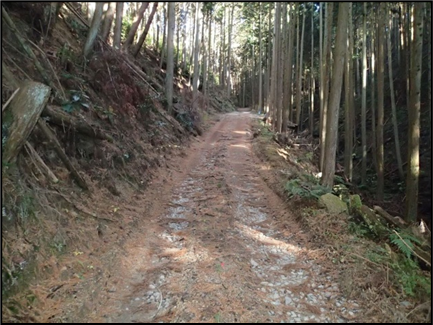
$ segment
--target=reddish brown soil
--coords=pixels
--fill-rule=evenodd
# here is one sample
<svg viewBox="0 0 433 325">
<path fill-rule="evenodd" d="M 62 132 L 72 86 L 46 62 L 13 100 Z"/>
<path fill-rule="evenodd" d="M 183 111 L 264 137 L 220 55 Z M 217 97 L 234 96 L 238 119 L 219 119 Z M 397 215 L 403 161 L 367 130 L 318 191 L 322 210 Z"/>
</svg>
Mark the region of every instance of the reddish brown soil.
<svg viewBox="0 0 433 325">
<path fill-rule="evenodd" d="M 95 275 L 80 286 L 84 292 L 59 297 L 60 310 L 52 320 L 87 322 L 221 322 L 342 321 L 354 318 L 359 310 L 357 304 L 341 296 L 335 278 L 321 267 L 317 252 L 308 247 L 307 238 L 281 200 L 265 183 L 260 175 L 265 168 L 251 150 L 252 134 L 250 128 L 253 115 L 248 112 L 234 112 L 223 116 L 204 136 L 193 143 L 184 158 L 175 157 L 170 163 L 173 167 L 168 170 L 162 170 L 143 194 L 132 197 L 130 202 L 121 206 L 118 212 L 142 217 L 135 221 L 135 229 L 116 253 L 106 252 L 104 264 L 112 271 L 101 271 L 105 276 Z M 100 237 L 104 236 L 104 227 L 109 228 L 109 224 L 101 227 Z"/>
</svg>

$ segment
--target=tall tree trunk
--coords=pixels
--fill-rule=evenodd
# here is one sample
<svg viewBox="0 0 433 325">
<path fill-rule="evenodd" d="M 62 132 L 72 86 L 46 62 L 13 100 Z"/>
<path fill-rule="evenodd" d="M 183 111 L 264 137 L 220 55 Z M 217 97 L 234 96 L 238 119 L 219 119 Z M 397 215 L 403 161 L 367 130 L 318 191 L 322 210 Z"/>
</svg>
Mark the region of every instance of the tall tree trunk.
<svg viewBox="0 0 433 325">
<path fill-rule="evenodd" d="M 377 90 L 376 85 L 376 56 L 377 58 L 376 52 L 375 39 L 377 28 L 375 28 L 376 24 L 375 22 L 372 29 L 371 46 L 371 91 L 372 95 L 371 116 L 371 126 L 372 138 L 371 140 L 373 161 L 376 172 L 377 172 L 377 160 L 376 139 L 377 139 L 376 134 L 376 94 Z"/>
<path fill-rule="evenodd" d="M 396 112 L 396 108 L 394 88 L 392 62 L 393 64 L 392 55 L 392 46 L 391 42 L 392 32 L 391 34 L 392 28 L 392 18 L 390 18 L 389 23 L 389 27 L 387 40 L 388 60 L 388 67 L 390 90 L 391 104 L 392 112 L 392 116 L 394 136 L 397 162 L 399 173 L 400 178 L 403 182 L 404 178 L 404 174 L 402 161 L 400 149 L 400 145 L 398 128 L 398 124 Z M 393 13 L 388 13 L 391 15 Z"/>
<path fill-rule="evenodd" d="M 205 43 L 204 28 L 204 23 L 203 21 L 202 34 L 202 40 L 203 60 L 202 58 L 203 64 L 203 74 L 202 72 L 203 84 L 202 91 L 205 96 L 207 93 L 207 78 L 208 72 L 207 74 L 208 66 L 208 62 L 210 54 L 209 52 L 208 54 L 208 49 Z M 208 12 L 207 18 L 207 22 L 208 32 L 210 29 L 210 15 Z M 210 35 L 207 36 L 210 37 Z"/>
<path fill-rule="evenodd" d="M 289 26 L 287 26 L 285 34 L 286 44 L 286 53 L 284 63 L 284 83 L 283 106 L 284 107 L 283 111 L 282 132 L 287 133 L 287 127 L 291 109 L 292 83 L 292 71 L 293 49 L 293 42 L 295 30 L 294 13 L 294 4 L 288 4 L 289 8 L 289 21 L 284 24 Z"/>
<path fill-rule="evenodd" d="M 175 16 L 175 2 L 168 2 L 168 22 L 167 45 L 167 58 L 166 81 L 166 86 L 165 88 L 166 92 L 167 106 L 169 114 L 173 113 L 172 112 L 173 100 L 173 82 L 174 60 L 174 42 Z"/>
<path fill-rule="evenodd" d="M 131 28 L 129 32 L 123 45 L 123 48 L 125 51 L 129 50 L 129 49 L 132 44 L 138 28 L 145 12 L 149 4 L 149 2 L 142 2 L 141 6 L 136 15 L 135 20 L 131 26 Z"/>
<path fill-rule="evenodd" d="M 187 59 L 187 55 L 186 51 L 187 45 L 186 40 L 187 36 L 186 29 L 187 15 L 188 17 L 187 3 L 183 3 L 183 5 L 185 13 L 185 21 L 183 22 L 182 31 L 182 72 L 185 71 L 186 71 L 187 65 L 186 67 Z"/>
<path fill-rule="evenodd" d="M 302 120 L 300 119 L 301 115 L 301 100 L 302 84 L 303 57 L 304 39 L 305 21 L 305 17 L 306 15 L 304 10 L 303 14 L 302 23 L 302 31 L 300 43 L 299 62 L 299 68 L 297 84 L 296 99 L 297 103 L 296 104 L 296 110 L 297 114 L 296 119 L 296 124 L 298 124 L 298 129 L 302 128 L 301 127 Z"/>
<path fill-rule="evenodd" d="M 212 55 L 212 16 L 213 15 L 209 14 L 208 21 L 208 64 L 206 80 L 206 85 L 204 85 L 205 93 L 207 95 L 208 95 L 211 82 L 211 77 L 210 79 L 211 73 L 211 65 L 213 56 Z"/>
<path fill-rule="evenodd" d="M 108 41 L 111 28 L 114 17 L 114 11 L 115 3 L 113 2 L 109 2 L 108 5 L 107 11 L 105 13 L 104 21 L 101 36 L 101 38 L 106 42 Z"/>
<path fill-rule="evenodd" d="M 159 64 L 160 69 L 161 69 L 164 61 L 166 45 L 166 39 L 167 21 L 167 2 L 164 2 L 163 7 L 163 34 L 161 50 L 161 56 Z"/>
<path fill-rule="evenodd" d="M 223 27 L 222 34 L 223 38 L 222 45 L 222 56 L 221 60 L 222 64 L 222 81 L 221 86 L 224 87 L 226 86 L 226 81 L 227 81 L 226 77 L 227 73 L 227 68 L 226 59 L 227 61 L 226 52 L 227 49 L 226 44 L 226 29 L 228 25 L 228 18 L 229 20 L 228 13 L 228 8 L 226 5 L 224 9 L 223 23 Z"/>
<path fill-rule="evenodd" d="M 230 98 L 231 92 L 231 68 L 232 52 L 231 54 L 232 40 L 233 21 L 234 11 L 234 6 L 232 3 L 231 8 L 230 17 L 229 21 L 228 36 L 228 51 L 227 78 L 227 94 L 228 98 Z"/>
<path fill-rule="evenodd" d="M 325 18 L 325 22 L 326 26 L 324 38 L 324 47 L 323 69 L 324 73 L 323 80 L 324 84 L 320 86 L 323 87 L 323 113 L 321 117 L 322 126 L 321 129 L 321 169 L 324 163 L 327 131 L 326 133 L 327 128 L 328 129 L 326 125 L 327 121 L 328 112 L 329 82 L 325 79 L 328 79 L 330 74 L 330 62 L 332 33 L 333 11 L 333 3 L 331 2 L 326 3 Z"/>
<path fill-rule="evenodd" d="M 298 93 L 298 83 L 299 65 L 299 61 L 300 57 L 299 54 L 300 32 L 299 15 L 300 17 L 299 11 L 300 6 L 297 2 L 295 9 L 296 15 L 296 44 L 295 65 L 296 67 L 293 72 L 294 76 L 294 84 L 296 84 L 296 95 L 294 104 L 292 107 L 292 114 L 296 114 L 291 116 L 291 118 L 294 123 L 297 123 L 297 113 L 299 109 L 297 105 Z M 299 131 L 299 127 L 298 125 L 298 129 Z"/>
<path fill-rule="evenodd" d="M 433 57 L 431 55 L 432 44 L 431 46 L 431 17 L 432 15 L 431 10 L 431 6 L 427 6 L 427 12 L 425 26 L 426 33 L 427 39 L 427 47 L 428 51 L 427 56 L 429 58 Z M 427 60 L 427 71 L 428 69 L 427 83 L 428 87 L 427 88 L 428 99 L 427 103 L 427 107 L 430 107 L 429 114 L 429 119 L 431 122 L 432 118 L 432 114 L 431 116 L 432 111 L 431 92 L 432 92 L 431 85 L 431 60 Z M 432 126 L 430 123 L 429 128 L 429 143 L 433 142 L 432 141 Z M 429 170 L 431 171 L 432 169 L 432 163 L 430 158 L 430 166 Z M 430 174 L 430 179 L 431 177 L 431 173 Z"/>
<path fill-rule="evenodd" d="M 193 107 L 197 107 L 198 90 L 199 76 L 200 69 L 199 60 L 200 42 L 199 38 L 200 22 L 199 18 L 200 8 L 200 2 L 196 2 L 196 20 L 195 24 L 196 24 L 195 30 L 196 32 L 195 39 L 194 60 L 194 65 L 193 86 Z"/>
<path fill-rule="evenodd" d="M 219 81 L 219 85 L 222 86 L 224 85 L 223 70 L 223 55 L 224 41 L 223 36 L 224 26 L 224 16 L 220 24 L 220 33 L 219 55 L 218 73 Z"/>
<path fill-rule="evenodd" d="M 103 7 L 104 3 L 99 2 L 97 3 L 96 4 L 95 11 L 93 17 L 88 35 L 83 49 L 83 54 L 88 60 L 89 58 L 93 48 L 94 42 L 97 36 L 99 27 L 101 23 L 103 11 Z"/>
<path fill-rule="evenodd" d="M 141 35 L 137 43 L 132 52 L 132 54 L 135 58 L 137 56 L 140 50 L 143 45 L 148 33 L 155 14 L 157 9 L 158 3 L 159 2 L 155 2 L 153 5 L 152 10 L 145 27 L 144 31 Z"/>
<path fill-rule="evenodd" d="M 385 39 L 384 35 L 385 31 L 385 26 L 384 22 L 385 18 L 385 3 L 380 3 L 379 6 L 378 33 L 378 55 L 377 66 L 378 70 L 377 74 L 378 82 L 378 91 L 377 122 L 376 129 L 377 143 L 376 147 L 377 151 L 377 198 L 380 202 L 383 200 L 384 190 L 384 143 L 383 139 L 384 117 L 384 45 Z"/>
<path fill-rule="evenodd" d="M 259 64 L 258 68 L 259 72 L 259 79 L 258 83 L 259 87 L 258 111 L 260 114 L 263 110 L 263 84 L 262 75 L 263 77 L 262 68 L 262 17 L 261 12 L 262 8 L 262 4 L 263 3 L 259 2 L 259 52 Z"/>
<path fill-rule="evenodd" d="M 272 34 L 271 13 L 272 8 L 271 5 L 268 5 L 269 10 L 268 13 L 268 37 L 269 39 L 267 47 L 267 52 L 266 73 L 265 84 L 266 100 L 265 113 L 268 114 L 270 113 L 270 82 L 271 72 L 272 66 L 271 68 L 272 46 L 272 42 L 271 44 L 272 38 L 271 39 Z"/>
<path fill-rule="evenodd" d="M 246 103 L 245 101 L 246 89 L 246 74 L 244 74 L 243 83 L 242 101 L 242 107 L 245 107 Z"/>
<path fill-rule="evenodd" d="M 410 96 L 409 119 L 408 142 L 408 158 L 409 162 L 408 166 L 406 182 L 406 220 L 412 222 L 416 221 L 418 212 L 419 156 L 420 134 L 420 103 L 422 63 L 423 23 L 423 14 L 425 2 L 415 2 L 412 17 L 412 32 L 413 38 L 411 46 L 410 83 Z"/>
<path fill-rule="evenodd" d="M 406 99 L 407 109 L 409 109 L 410 103 L 410 76 L 411 48 L 412 42 L 410 33 L 410 29 L 411 23 L 410 24 L 411 10 L 411 6 L 409 2 L 406 2 L 405 5 L 406 10 L 405 11 L 405 15 L 407 15 L 407 24 L 406 22 L 405 27 L 406 45 L 407 43 L 405 56 L 406 62 L 406 69 L 405 73 L 406 79 Z"/>
<path fill-rule="evenodd" d="M 123 2 L 116 2 L 116 13 L 114 31 L 113 43 L 113 47 L 116 49 L 120 49 L 121 43 L 121 31 L 122 27 L 123 9 Z"/>
<path fill-rule="evenodd" d="M 311 64 L 310 71 L 311 69 L 310 76 L 310 109 L 309 124 L 310 134 L 313 135 L 314 131 L 314 93 L 315 89 L 314 76 L 314 10 L 312 10 L 311 15 L 311 30 L 310 35 L 311 33 Z"/>
<path fill-rule="evenodd" d="M 255 76 L 255 58 L 254 53 L 255 55 L 254 48 L 254 43 L 252 46 L 251 69 L 251 107 L 254 111 L 255 105 L 255 94 L 254 90 Z"/>
<path fill-rule="evenodd" d="M 342 87 L 342 79 L 344 67 L 344 61 L 346 49 L 347 33 L 347 27 L 349 14 L 348 13 L 350 3 L 346 2 L 339 3 L 336 42 L 334 54 L 333 69 L 331 91 L 329 98 L 329 111 L 327 124 L 326 149 L 326 154 L 324 162 L 324 166 L 322 180 L 323 185 L 329 187 L 333 186 L 334 182 L 336 150 L 338 138 L 338 122 L 339 110 Z"/>
<path fill-rule="evenodd" d="M 323 4 L 321 1 L 319 4 L 319 63 L 320 83 L 319 81 L 320 89 L 319 88 L 320 95 L 320 104 L 319 125 L 320 143 L 322 147 L 322 141 L 322 121 L 323 115 L 324 93 L 324 80 L 323 57 Z M 322 169 L 322 161 L 320 158 L 320 162 L 319 167 L 321 171 Z"/>
<path fill-rule="evenodd" d="M 361 118 L 361 140 L 362 152 L 361 181 L 362 185 L 366 183 L 367 151 L 367 142 L 366 119 L 366 105 L 367 83 L 367 36 L 366 38 L 367 32 L 366 22 L 367 20 L 367 4 L 365 1 L 363 7 L 364 12 L 363 21 L 363 26 L 362 49 L 362 95 Z"/>
<path fill-rule="evenodd" d="M 348 14 L 349 14 L 348 21 L 348 30 L 346 58 L 345 77 L 345 130 L 345 137 L 344 164 L 345 174 L 351 182 L 352 178 L 352 174 L 353 162 L 352 158 L 353 146 L 353 132 L 352 117 L 354 108 L 353 105 L 353 96 L 354 86 L 352 81 L 353 69 L 353 44 L 352 21 L 352 3 L 349 3 Z"/>
<path fill-rule="evenodd" d="M 281 9 L 282 3 L 278 2 L 277 10 L 279 11 L 279 16 L 277 22 L 277 40 L 276 44 L 277 48 L 277 55 L 276 60 L 277 70 L 276 79 L 277 77 L 276 88 L 276 96 L 275 100 L 276 106 L 276 112 L 277 116 L 276 121 L 276 128 L 277 132 L 282 132 L 282 97 L 283 87 L 282 76 L 283 78 L 282 69 L 282 47 L 281 26 Z M 287 6 L 284 6 L 285 10 L 282 11 L 282 15 L 287 15 Z"/>
<path fill-rule="evenodd" d="M 175 69 L 178 70 L 179 66 L 180 48 L 180 32 L 181 20 L 178 16 L 176 23 L 176 52 L 175 65 Z M 180 6 L 181 5 L 178 1 L 177 5 L 178 5 L 179 16 L 182 15 L 182 10 Z"/>
<path fill-rule="evenodd" d="M 280 25 L 280 17 L 281 15 L 279 9 L 280 3 L 275 2 L 274 26 L 273 49 L 272 63 L 271 82 L 271 91 L 270 110 L 270 114 L 273 128 L 275 128 L 277 121 L 277 104 L 276 100 L 277 96 L 277 86 L 278 78 L 277 80 L 278 58 L 278 40 L 277 36 Z"/>
</svg>

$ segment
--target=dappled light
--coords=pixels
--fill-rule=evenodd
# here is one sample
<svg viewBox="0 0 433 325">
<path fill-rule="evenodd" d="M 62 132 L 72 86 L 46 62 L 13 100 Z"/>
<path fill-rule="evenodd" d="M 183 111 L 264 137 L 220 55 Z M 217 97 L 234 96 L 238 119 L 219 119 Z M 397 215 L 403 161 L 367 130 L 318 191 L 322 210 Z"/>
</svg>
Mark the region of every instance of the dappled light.
<svg viewBox="0 0 433 325">
<path fill-rule="evenodd" d="M 238 148 L 248 149 L 249 148 L 245 145 L 239 144 L 234 144 L 229 146 L 233 147 Z"/>
<path fill-rule="evenodd" d="M 242 234 L 258 241 L 263 244 L 268 245 L 272 245 L 281 249 L 288 252 L 297 254 L 304 251 L 303 249 L 293 245 L 281 240 L 278 240 L 270 236 L 265 235 L 263 232 L 253 229 L 252 228 L 242 224 L 236 224 L 239 229 L 240 229 Z"/>
</svg>

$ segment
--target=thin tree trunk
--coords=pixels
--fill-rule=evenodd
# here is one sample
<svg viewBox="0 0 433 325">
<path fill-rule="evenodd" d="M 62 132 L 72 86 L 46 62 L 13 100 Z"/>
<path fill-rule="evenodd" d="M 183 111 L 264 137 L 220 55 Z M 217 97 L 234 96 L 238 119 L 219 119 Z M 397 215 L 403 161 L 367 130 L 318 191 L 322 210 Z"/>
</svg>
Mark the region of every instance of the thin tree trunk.
<svg viewBox="0 0 433 325">
<path fill-rule="evenodd" d="M 227 5 L 224 10 L 224 17 L 223 40 L 222 65 L 222 69 L 223 73 L 222 78 L 222 85 L 221 85 L 223 88 L 226 87 L 227 75 L 227 58 L 226 53 L 227 49 L 226 38 L 226 29 L 228 29 L 229 19 L 229 13 Z"/>
<path fill-rule="evenodd" d="M 161 50 L 161 57 L 159 65 L 160 69 L 161 69 L 164 61 L 166 44 L 166 39 L 167 21 L 167 2 L 164 2 L 163 7 L 163 22 L 164 20 L 163 27 L 163 36 Z"/>
<path fill-rule="evenodd" d="M 258 68 L 259 72 L 259 83 L 258 81 L 259 89 L 258 110 L 260 114 L 263 110 L 263 95 L 262 91 L 263 89 L 263 85 L 262 74 L 263 76 L 262 69 L 262 23 L 261 12 L 262 8 L 262 4 L 263 3 L 259 2 L 259 51 L 259 64 Z"/>
<path fill-rule="evenodd" d="M 231 10 L 228 29 L 229 34 L 228 35 L 228 51 L 227 78 L 227 94 L 228 98 L 230 98 L 231 92 L 231 68 L 232 52 L 231 54 L 232 40 L 233 21 L 234 11 L 234 6 L 232 3 L 231 8 Z"/>
<path fill-rule="evenodd" d="M 287 127 L 291 109 L 292 83 L 292 71 L 293 49 L 293 42 L 295 30 L 294 15 L 294 4 L 288 4 L 289 8 L 289 21 L 284 25 L 288 25 L 286 31 L 285 35 L 286 43 L 286 54 L 284 62 L 284 83 L 283 106 L 284 107 L 283 111 L 282 132 L 287 133 Z"/>
<path fill-rule="evenodd" d="M 108 5 L 107 12 L 106 10 L 103 26 L 101 36 L 102 39 L 106 42 L 108 41 L 112 24 L 112 23 L 114 19 L 114 10 L 115 4 L 114 2 L 110 2 Z"/>
<path fill-rule="evenodd" d="M 208 48 L 205 43 L 204 30 L 204 23 L 203 21 L 202 36 L 202 49 L 204 54 L 203 55 L 203 72 L 202 76 L 203 80 L 203 84 L 202 91 L 205 96 L 207 93 L 207 81 L 208 71 L 207 73 L 208 68 L 208 64 L 210 53 L 210 51 L 208 54 Z M 208 32 L 210 29 L 210 15 L 208 12 L 207 18 L 207 22 Z M 209 33 L 207 37 L 210 37 Z"/>
<path fill-rule="evenodd" d="M 206 80 L 206 86 L 204 85 L 205 90 L 205 94 L 208 95 L 211 82 L 211 77 L 210 79 L 211 73 L 211 65 L 213 56 L 212 55 L 212 16 L 210 15 L 209 14 L 208 21 L 208 64 Z"/>
<path fill-rule="evenodd" d="M 144 13 L 146 10 L 149 4 L 149 2 L 143 2 L 141 6 L 136 15 L 134 23 L 133 23 L 129 32 L 123 45 L 123 48 L 125 51 L 128 50 L 133 43 L 134 39 L 135 36 L 141 21 L 143 18 Z"/>
<path fill-rule="evenodd" d="M 408 166 L 406 182 L 406 220 L 412 222 L 416 221 L 418 212 L 419 172 L 419 162 L 420 130 L 420 103 L 422 63 L 423 23 L 423 14 L 425 2 L 415 2 L 412 15 L 412 30 L 413 38 L 411 46 L 411 59 L 410 72 L 411 70 L 409 120 L 408 141 L 408 158 L 409 162 Z"/>
<path fill-rule="evenodd" d="M 155 2 L 153 5 L 152 10 L 145 27 L 144 31 L 141 35 L 139 40 L 138 40 L 137 44 L 132 52 L 132 54 L 135 58 L 137 56 L 140 50 L 143 45 L 148 33 L 155 14 L 157 9 L 158 3 L 159 2 Z"/>
<path fill-rule="evenodd" d="M 167 58 L 166 81 L 166 94 L 168 113 L 170 114 L 172 113 L 173 97 L 173 82 L 174 60 L 174 39 L 175 17 L 175 2 L 168 2 L 168 22 L 167 45 Z M 154 4 L 157 5 L 157 3 Z"/>
<path fill-rule="evenodd" d="M 300 116 L 301 118 L 301 98 L 302 84 L 303 56 L 304 41 L 305 21 L 305 12 L 304 10 L 302 21 L 302 31 L 300 43 L 299 65 L 298 79 L 297 83 L 296 102 L 297 100 L 296 107 L 297 116 L 296 119 L 296 123 L 298 126 L 298 130 L 300 130 L 302 121 L 301 122 Z"/>
<path fill-rule="evenodd" d="M 98 34 L 99 27 L 101 23 L 102 20 L 103 10 L 104 3 L 98 2 L 96 5 L 95 10 L 88 35 L 83 49 L 83 54 L 88 60 L 89 58 L 93 48 L 94 42 L 95 41 Z"/>
<path fill-rule="evenodd" d="M 311 15 L 311 33 L 310 31 L 311 37 L 311 64 L 310 71 L 311 69 L 310 76 L 310 111 L 309 124 L 310 134 L 313 135 L 314 131 L 314 92 L 315 88 L 314 77 L 314 10 L 312 10 Z"/>
<path fill-rule="evenodd" d="M 224 39 L 224 16 L 220 24 L 220 33 L 219 60 L 218 68 L 219 84 L 220 86 L 224 86 L 223 69 L 223 59 Z"/>
<path fill-rule="evenodd" d="M 378 60 L 377 64 L 378 70 L 378 96 L 377 119 L 376 131 L 377 141 L 377 198 L 379 201 L 383 201 L 384 189 L 384 143 L 383 139 L 384 119 L 384 48 L 385 36 L 384 38 L 385 28 L 384 20 L 385 18 L 385 10 L 384 8 L 386 4 L 380 2 L 379 7 L 378 34 Z"/>
<path fill-rule="evenodd" d="M 321 133 L 322 140 L 321 143 L 321 162 L 320 166 L 323 166 L 325 155 L 326 140 L 327 132 L 326 133 L 327 128 L 326 124 L 328 119 L 327 117 L 329 90 L 329 82 L 325 79 L 329 78 L 331 48 L 332 31 L 333 13 L 333 3 L 331 2 L 326 3 L 325 18 L 326 26 L 324 38 L 324 56 L 323 67 L 324 71 L 323 82 L 323 114 L 321 117 L 322 124 Z"/>
<path fill-rule="evenodd" d="M 158 10 L 157 14 L 156 27 L 156 44 L 155 48 L 156 54 L 159 54 L 159 49 L 160 31 L 160 14 Z"/>
<path fill-rule="evenodd" d="M 201 7 L 199 2 L 196 2 L 196 20 L 195 24 L 196 24 L 195 30 L 196 32 L 195 39 L 194 60 L 194 66 L 193 87 L 193 107 L 197 107 L 198 88 L 199 78 L 199 70 L 200 72 L 199 63 L 199 59 L 200 43 L 199 36 L 200 24 L 199 17 L 200 7 Z"/>
<path fill-rule="evenodd" d="M 372 28 L 371 49 L 371 71 L 372 69 L 371 78 L 371 86 L 372 100 L 371 111 L 372 115 L 371 120 L 371 125 L 372 137 L 371 141 L 372 147 L 372 155 L 375 169 L 377 173 L 377 164 L 376 135 L 376 94 L 377 90 L 376 85 L 376 59 L 377 55 L 376 54 L 375 37 L 377 28 L 374 27 L 376 23 L 374 23 Z"/>
<path fill-rule="evenodd" d="M 319 81 L 320 89 L 319 88 L 320 95 L 320 106 L 319 123 L 320 143 L 322 147 L 322 141 L 322 121 L 323 115 L 324 93 L 324 80 L 323 57 L 323 4 L 321 1 L 319 4 L 319 61 L 320 83 Z M 322 169 L 322 161 L 320 158 L 320 165 L 319 167 L 321 171 Z"/>
<path fill-rule="evenodd" d="M 363 26 L 362 51 L 362 95 L 361 118 L 361 137 L 362 155 L 361 178 L 361 183 L 364 184 L 366 183 L 366 178 L 367 156 L 367 142 L 366 119 L 366 105 L 367 83 L 367 36 L 366 38 L 367 32 L 366 22 L 367 20 L 367 4 L 368 3 L 364 2 L 363 11 L 364 9 Z"/>
<path fill-rule="evenodd" d="M 179 17 L 178 18 L 176 22 L 176 54 L 175 65 L 175 69 L 178 70 L 179 68 L 180 47 L 180 31 L 181 21 Z M 180 15 L 182 14 L 180 4 L 178 1 L 178 9 L 180 13 Z"/>
<path fill-rule="evenodd" d="M 407 15 L 407 22 L 405 25 L 405 31 L 406 45 L 407 43 L 405 56 L 406 62 L 405 66 L 406 68 L 405 74 L 406 78 L 406 99 L 407 109 L 409 109 L 410 103 L 410 78 L 411 46 L 412 42 L 409 29 L 411 24 L 410 22 L 411 12 L 411 8 L 410 3 L 406 2 L 405 5 L 406 10 L 405 11 L 405 15 Z"/>
<path fill-rule="evenodd" d="M 254 94 L 254 68 L 255 64 L 254 51 L 254 43 L 252 47 L 251 64 L 251 101 L 251 105 L 250 107 L 254 110 L 255 101 Z"/>
<path fill-rule="evenodd" d="M 344 164 L 345 174 L 351 182 L 352 178 L 352 174 L 353 162 L 352 158 L 353 146 L 353 132 L 352 117 L 354 108 L 353 105 L 353 84 L 352 80 L 353 70 L 353 44 L 352 21 L 352 3 L 349 3 L 348 14 L 349 14 L 348 21 L 348 30 L 346 58 L 345 77 L 345 130 L 345 137 Z"/>
<path fill-rule="evenodd" d="M 266 96 L 266 100 L 265 113 L 268 114 L 270 113 L 270 83 L 271 71 L 272 67 L 271 66 L 272 50 L 271 37 L 272 33 L 271 14 L 272 7 L 269 4 L 268 21 L 268 25 L 269 29 L 268 34 L 269 40 L 267 48 L 267 56 L 266 71 L 265 86 Z"/>
<path fill-rule="evenodd" d="M 285 10 L 283 10 L 281 15 L 281 8 L 282 3 L 278 2 L 277 10 L 279 11 L 279 16 L 277 22 L 277 40 L 276 44 L 277 48 L 277 53 L 276 60 L 277 70 L 276 79 L 277 77 L 276 86 L 276 96 L 275 100 L 276 106 L 276 112 L 277 116 L 276 121 L 276 131 L 281 133 L 282 129 L 282 97 L 283 87 L 282 76 L 283 78 L 282 69 L 282 54 L 281 19 L 282 14 L 287 16 L 287 8 L 288 7 L 284 6 Z"/>
<path fill-rule="evenodd" d="M 299 66 L 299 61 L 300 57 L 299 54 L 300 32 L 299 16 L 300 16 L 299 12 L 299 8 L 300 6 L 298 2 L 296 5 L 296 48 L 295 65 L 296 67 L 293 72 L 294 74 L 294 83 L 296 83 L 296 93 L 295 102 L 292 108 L 292 113 L 296 115 L 292 115 L 292 119 L 295 123 L 299 123 L 297 117 L 299 109 L 298 104 L 298 96 L 299 90 L 298 92 Z M 298 124 L 298 128 L 299 130 L 299 126 Z"/>
<path fill-rule="evenodd" d="M 396 107 L 394 89 L 392 62 L 393 62 L 392 57 L 391 39 L 392 33 L 391 34 L 392 28 L 392 19 L 390 19 L 389 26 L 389 30 L 387 39 L 388 55 L 388 70 L 389 74 L 390 94 L 391 100 L 392 116 L 394 136 L 395 141 L 396 155 L 399 173 L 400 178 L 403 182 L 404 176 L 403 166 L 400 149 L 400 145 L 398 128 L 398 124 L 396 112 Z"/>
<path fill-rule="evenodd" d="M 326 154 L 324 162 L 324 166 L 322 180 L 323 185 L 332 188 L 334 182 L 335 166 L 336 150 L 338 139 L 338 123 L 339 109 L 342 87 L 342 78 L 344 67 L 344 61 L 346 49 L 348 15 L 349 5 L 351 3 L 345 2 L 339 3 L 337 30 L 332 79 L 331 92 L 329 98 L 329 111 L 327 124 L 326 149 Z"/>
<path fill-rule="evenodd" d="M 276 115 L 276 110 L 277 102 L 276 104 L 277 91 L 277 87 L 276 83 L 278 82 L 277 78 L 278 60 L 277 58 L 278 54 L 278 45 L 277 32 L 279 28 L 280 15 L 280 11 L 278 9 L 279 3 L 275 2 L 274 7 L 275 5 L 274 24 L 273 51 L 272 64 L 271 83 L 270 87 L 271 87 L 270 113 L 270 114 L 274 130 L 277 122 Z"/>
<path fill-rule="evenodd" d="M 428 39 L 427 46 L 428 52 L 427 57 L 431 59 L 431 48 L 432 50 L 431 39 L 431 6 L 427 6 L 427 12 L 425 25 L 425 29 L 427 33 L 427 41 Z M 428 98 L 427 107 L 430 107 L 429 114 L 429 119 L 431 122 L 432 118 L 432 114 L 431 116 L 432 111 L 431 92 L 432 92 L 431 85 L 431 60 L 427 60 L 428 79 L 427 86 L 428 84 L 427 90 Z M 433 125 L 429 124 L 429 143 L 433 142 L 432 141 L 432 126 Z M 432 168 L 432 163 L 430 159 L 430 167 L 429 169 L 431 172 Z M 431 175 L 430 173 L 430 177 L 431 179 Z"/>
<path fill-rule="evenodd" d="M 113 48 L 118 49 L 120 49 L 121 39 L 121 32 L 123 13 L 123 2 L 116 2 L 116 13 L 114 31 Z"/>
<path fill-rule="evenodd" d="M 185 3 L 183 3 L 184 8 L 185 12 L 185 20 L 182 27 L 183 27 L 182 32 L 182 72 L 185 71 L 186 71 L 187 56 L 186 51 L 187 46 L 185 45 L 187 44 L 186 41 L 187 35 L 186 30 L 187 14 L 188 16 L 187 4 Z"/>
<path fill-rule="evenodd" d="M 246 76 L 244 73 L 243 84 L 242 100 L 242 107 L 245 107 L 245 100 L 246 88 L 245 90 L 246 86 Z"/>
</svg>

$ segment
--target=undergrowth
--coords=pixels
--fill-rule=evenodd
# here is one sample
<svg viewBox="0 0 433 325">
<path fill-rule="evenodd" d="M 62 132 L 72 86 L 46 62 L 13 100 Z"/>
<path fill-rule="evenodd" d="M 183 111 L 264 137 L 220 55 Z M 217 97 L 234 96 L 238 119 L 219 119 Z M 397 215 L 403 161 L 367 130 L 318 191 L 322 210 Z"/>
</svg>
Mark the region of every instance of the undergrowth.
<svg viewBox="0 0 433 325">
<path fill-rule="evenodd" d="M 392 251 L 391 247 L 386 243 L 382 245 L 377 245 L 372 249 L 366 250 L 365 257 L 372 262 L 384 268 L 392 270 L 390 273 L 390 279 L 395 287 L 397 288 L 400 294 L 420 300 L 431 298 L 431 276 L 422 271 L 419 264 L 413 255 L 413 243 L 421 244 L 418 239 L 406 231 L 403 230 L 398 232 L 398 236 L 396 232 L 390 232 L 388 237 L 390 242 L 397 250 L 397 252 Z M 368 238 L 370 232 L 368 228 L 361 224 L 356 224 L 351 221 L 349 230 L 358 237 L 364 238 Z"/>
</svg>

